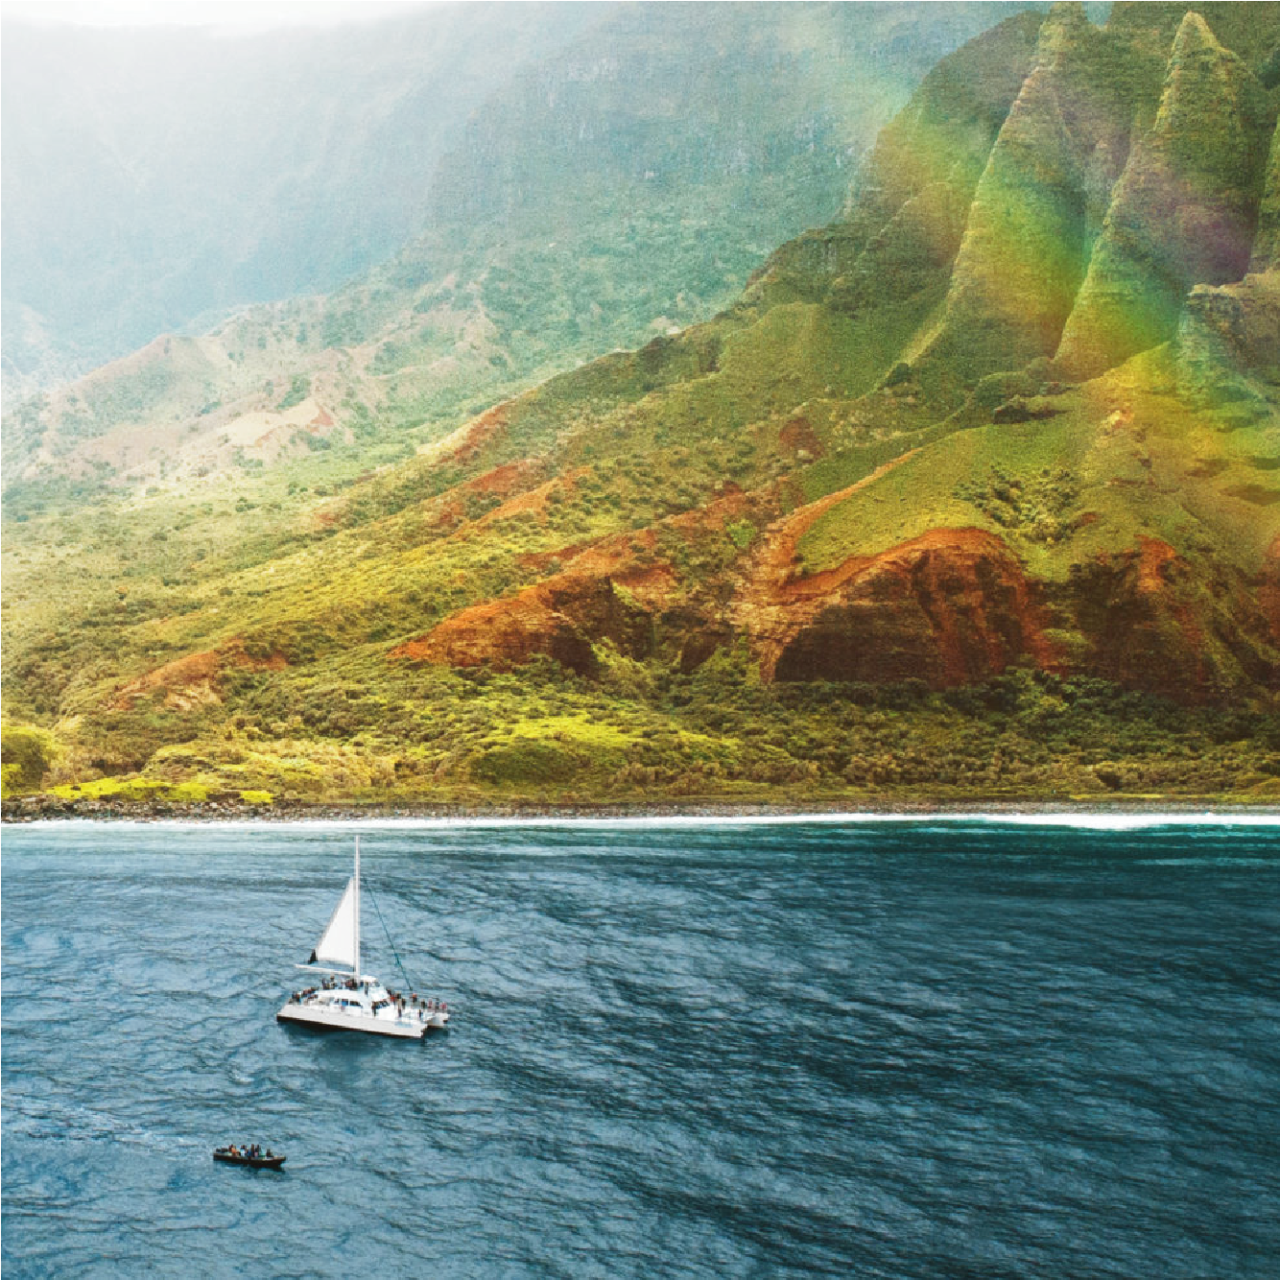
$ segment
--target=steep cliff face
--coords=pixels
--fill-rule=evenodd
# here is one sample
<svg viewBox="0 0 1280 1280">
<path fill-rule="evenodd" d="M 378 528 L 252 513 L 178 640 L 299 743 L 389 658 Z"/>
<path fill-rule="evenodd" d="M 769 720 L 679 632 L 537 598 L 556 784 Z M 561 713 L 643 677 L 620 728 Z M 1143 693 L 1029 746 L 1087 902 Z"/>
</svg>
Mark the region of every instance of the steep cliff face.
<svg viewBox="0 0 1280 1280">
<path fill-rule="evenodd" d="M 1280 688 L 1280 661 L 1277 654 L 1277 616 L 1254 584 L 1229 567 L 1221 566 L 1205 572 L 1158 539 L 1139 537 L 1137 548 L 1090 563 L 1075 583 L 1071 603 L 1090 648 L 1082 670 L 1179 701 L 1212 701 L 1249 687 Z"/>
<path fill-rule="evenodd" d="M 747 603 L 739 610 L 761 655 L 761 673 L 766 678 L 787 681 L 821 680 L 874 682 L 919 679 L 936 688 L 981 682 L 1028 658 L 1042 666 L 1052 666 L 1053 652 L 1043 633 L 1044 612 L 1016 557 L 999 537 L 977 529 L 939 529 L 870 557 L 859 557 L 840 567 L 825 591 L 800 582 L 778 591 L 771 609 L 762 610 Z"/>
<path fill-rule="evenodd" d="M 1212 701 L 1252 687 L 1276 688 L 1280 683 L 1276 603 L 1256 595 L 1252 584 L 1238 572 L 1222 568 L 1207 576 L 1161 541 L 1140 536 L 1138 548 L 1088 563 L 1063 592 L 1029 578 L 1015 553 L 998 537 L 976 530 L 939 529 L 859 563 L 840 586 L 791 614 L 786 625 L 755 634 L 763 676 L 779 680 L 886 681 L 921 679 L 935 689 L 982 682 L 1017 665 L 1073 675 L 1093 675 L 1180 701 Z M 1052 633 L 1081 636 L 1085 651 L 1070 654 L 1052 644 Z"/>
<path fill-rule="evenodd" d="M 1244 418 L 1262 423 L 1275 422 L 1277 390 L 1280 385 L 1280 270 L 1248 276 L 1236 283 L 1219 286 L 1198 285 L 1188 294 L 1181 312 L 1177 337 L 1179 388 L 1187 399 L 1209 407 L 1229 408 L 1236 423 Z"/>
</svg>

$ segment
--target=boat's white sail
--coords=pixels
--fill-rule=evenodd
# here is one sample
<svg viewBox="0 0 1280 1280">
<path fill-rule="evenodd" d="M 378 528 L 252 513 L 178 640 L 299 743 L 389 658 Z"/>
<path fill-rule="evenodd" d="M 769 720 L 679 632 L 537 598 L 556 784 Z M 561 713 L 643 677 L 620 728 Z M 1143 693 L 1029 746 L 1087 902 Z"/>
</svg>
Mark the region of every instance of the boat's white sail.
<svg viewBox="0 0 1280 1280">
<path fill-rule="evenodd" d="M 354 971 L 358 966 L 358 880 L 354 875 L 348 882 L 346 889 L 332 917 L 310 959 L 309 963 L 333 964 L 348 967 Z"/>
</svg>

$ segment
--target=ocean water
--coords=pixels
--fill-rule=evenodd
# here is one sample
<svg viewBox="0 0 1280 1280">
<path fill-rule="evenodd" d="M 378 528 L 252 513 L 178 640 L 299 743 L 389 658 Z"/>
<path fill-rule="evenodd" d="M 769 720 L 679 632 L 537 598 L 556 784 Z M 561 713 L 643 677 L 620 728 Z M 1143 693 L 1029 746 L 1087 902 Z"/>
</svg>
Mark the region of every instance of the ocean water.
<svg viewBox="0 0 1280 1280">
<path fill-rule="evenodd" d="M 421 1043 L 309 1032 L 273 1021 L 349 875 L 352 826 L 50 824 L 5 830 L 3 870 L 3 1268 L 5 1277 L 778 1277 L 1276 1277 L 1280 1267 L 1280 826 L 1257 822 L 1129 819 L 1082 826 L 1013 820 L 364 825 L 366 968 L 398 984 L 397 955 L 417 990 L 447 998 L 456 1020 Z M 289 1155 L 282 1175 L 214 1165 L 213 1146 L 255 1139 Z"/>
</svg>

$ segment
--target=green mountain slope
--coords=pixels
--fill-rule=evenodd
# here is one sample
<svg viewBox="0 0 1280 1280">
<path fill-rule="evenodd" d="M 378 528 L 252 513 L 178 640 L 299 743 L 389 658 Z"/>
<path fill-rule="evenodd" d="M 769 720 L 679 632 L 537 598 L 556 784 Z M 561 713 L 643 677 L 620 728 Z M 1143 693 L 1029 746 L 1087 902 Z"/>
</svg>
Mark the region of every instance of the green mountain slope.
<svg viewBox="0 0 1280 1280">
<path fill-rule="evenodd" d="M 392 218 L 374 215 L 410 182 L 399 168 L 422 156 L 412 213 L 419 233 L 389 261 L 333 294 L 247 309 L 200 336 L 170 336 L 6 415 L 5 482 L 57 477 L 149 485 L 291 461 L 319 443 L 335 473 L 349 475 L 407 453 L 469 413 L 574 364 L 704 318 L 731 300 L 773 246 L 841 209 L 857 160 L 936 58 L 996 19 L 1000 5 L 803 5 L 613 5 L 545 31 L 522 67 L 481 24 L 471 35 L 462 17 L 428 62 L 421 85 L 403 81 L 413 48 L 368 59 L 352 101 L 365 99 L 387 61 L 385 94 L 400 105 L 372 136 L 358 118 L 331 127 L 368 170 L 386 153 L 388 172 L 322 172 L 321 199 L 297 182 L 283 219 L 243 199 L 226 219 L 225 239 L 246 215 L 256 230 L 251 258 L 267 274 L 246 294 L 216 255 L 221 239 L 195 231 L 189 241 L 219 285 L 218 303 L 332 281 L 332 272 L 281 274 L 298 255 L 337 254 L 346 234 L 324 219 L 369 218 L 369 233 Z M 462 128 L 460 106 L 476 100 L 474 83 L 431 128 L 432 155 L 410 125 L 432 100 L 432 67 L 447 65 L 454 43 L 489 68 L 488 97 Z M 100 292 L 121 288 L 118 271 L 98 280 L 84 263 L 69 275 L 67 296 L 85 317 L 102 315 Z M 303 419 L 274 417 L 283 401 L 311 399 L 316 408 Z M 261 146 L 289 151 L 269 128 Z M 290 183 L 288 169 L 273 177 L 273 190 Z M 355 55 L 383 28 L 364 34 Z M 398 132 L 414 133 L 407 154 Z M 77 276 L 94 286 L 70 292 Z"/>
<path fill-rule="evenodd" d="M 476 417 L 416 456 L 314 500 L 266 471 L 242 497 L 235 537 L 228 494 L 88 508 L 73 521 L 19 508 L 41 537 L 24 537 L 7 570 L 9 712 L 54 730 L 50 779 L 142 771 L 154 786 L 393 799 L 523 797 L 985 795 L 1136 793 L 1274 795 L 1280 775 L 1280 366 L 1280 280 L 1273 254 L 1277 93 L 1267 71 L 1280 38 L 1280 6 L 1255 4 L 1243 25 L 1234 6 L 1115 6 L 1106 28 L 1093 28 L 1076 5 L 1057 5 L 1048 17 L 1019 13 L 942 62 L 876 144 L 859 197 L 841 221 L 782 246 L 721 316 L 562 375 Z M 1116 321 L 1114 300 L 1135 303 L 1134 319 Z M 91 582 L 58 591 L 72 568 Z M 112 560 L 125 529 L 132 560 Z"/>
</svg>

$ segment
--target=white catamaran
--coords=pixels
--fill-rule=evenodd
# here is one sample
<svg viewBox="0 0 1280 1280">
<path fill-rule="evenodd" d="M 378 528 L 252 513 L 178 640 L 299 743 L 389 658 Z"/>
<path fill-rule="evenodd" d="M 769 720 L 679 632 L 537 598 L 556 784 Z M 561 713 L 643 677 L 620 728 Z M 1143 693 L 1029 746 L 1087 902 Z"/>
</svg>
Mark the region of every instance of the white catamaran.
<svg viewBox="0 0 1280 1280">
<path fill-rule="evenodd" d="M 360 973 L 360 849 L 357 835 L 354 872 L 335 911 L 308 963 L 296 967 L 324 975 L 319 984 L 293 993 L 277 1015 L 277 1020 L 327 1028 L 352 1030 L 404 1038 L 421 1038 L 430 1027 L 443 1027 L 450 1017 L 445 1003 L 390 991 L 375 977 Z"/>
</svg>

